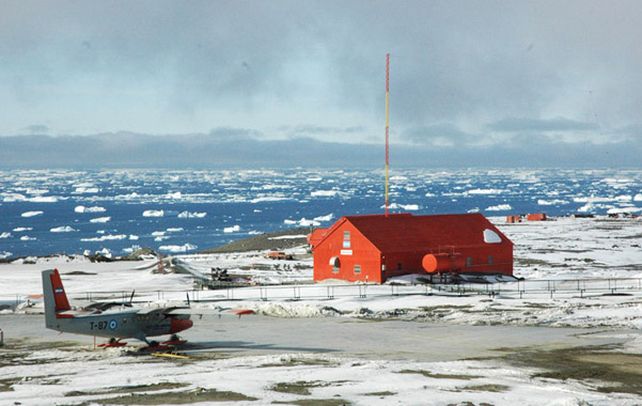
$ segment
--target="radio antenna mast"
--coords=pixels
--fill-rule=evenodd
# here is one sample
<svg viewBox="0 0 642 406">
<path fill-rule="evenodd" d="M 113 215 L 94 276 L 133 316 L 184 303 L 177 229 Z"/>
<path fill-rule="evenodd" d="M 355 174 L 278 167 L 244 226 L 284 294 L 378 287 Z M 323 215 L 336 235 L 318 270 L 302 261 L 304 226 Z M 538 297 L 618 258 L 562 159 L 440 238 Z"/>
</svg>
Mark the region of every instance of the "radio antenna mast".
<svg viewBox="0 0 642 406">
<path fill-rule="evenodd" d="M 385 209 L 385 217 L 388 217 L 389 213 L 389 77 L 390 55 L 388 52 L 386 55 L 386 80 L 385 87 L 386 85 L 385 104 L 385 171 L 385 201 L 384 205 Z"/>
</svg>

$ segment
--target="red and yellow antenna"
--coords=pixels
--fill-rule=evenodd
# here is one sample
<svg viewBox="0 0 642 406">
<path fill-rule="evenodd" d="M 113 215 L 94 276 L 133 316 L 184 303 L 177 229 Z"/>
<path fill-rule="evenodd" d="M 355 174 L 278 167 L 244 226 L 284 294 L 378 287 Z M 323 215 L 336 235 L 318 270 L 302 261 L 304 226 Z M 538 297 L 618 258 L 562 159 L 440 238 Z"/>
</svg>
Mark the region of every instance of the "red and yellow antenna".
<svg viewBox="0 0 642 406">
<path fill-rule="evenodd" d="M 389 211 L 389 77 L 390 55 L 388 52 L 386 55 L 386 78 L 385 111 L 385 179 L 385 216 L 388 217 Z"/>
</svg>

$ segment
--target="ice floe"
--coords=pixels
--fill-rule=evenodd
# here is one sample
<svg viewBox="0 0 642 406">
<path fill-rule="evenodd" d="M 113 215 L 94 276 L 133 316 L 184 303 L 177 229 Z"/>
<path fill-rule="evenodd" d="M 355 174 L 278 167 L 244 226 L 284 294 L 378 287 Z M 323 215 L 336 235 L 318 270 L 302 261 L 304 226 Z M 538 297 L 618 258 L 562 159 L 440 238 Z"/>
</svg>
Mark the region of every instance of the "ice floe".
<svg viewBox="0 0 642 406">
<path fill-rule="evenodd" d="M 43 214 L 45 212 L 41 211 L 26 211 L 28 212 L 23 212 L 20 217 L 27 218 L 38 216 Z"/>
<path fill-rule="evenodd" d="M 207 216 L 207 212 L 196 212 L 182 211 L 176 216 L 179 218 L 203 218 Z"/>
<path fill-rule="evenodd" d="M 165 210 L 145 210 L 142 214 L 143 217 L 164 217 L 165 212 L 163 211 Z"/>
<path fill-rule="evenodd" d="M 92 223 L 105 223 L 110 221 L 111 219 L 111 217 L 97 217 L 99 218 L 94 218 L 89 220 L 91 224 Z"/>
<path fill-rule="evenodd" d="M 159 247 L 159 250 L 164 251 L 175 253 L 185 252 L 194 250 L 198 248 L 196 245 L 191 244 L 187 243 L 188 244 L 180 245 L 164 245 Z"/>
<path fill-rule="evenodd" d="M 310 196 L 315 197 L 333 197 L 335 196 L 340 192 L 336 190 L 319 190 L 315 191 L 311 191 Z"/>
<path fill-rule="evenodd" d="M 509 204 L 501 204 L 497 205 L 493 205 L 486 208 L 485 211 L 507 211 L 512 210 L 512 206 Z"/>
<path fill-rule="evenodd" d="M 50 232 L 55 233 L 60 233 L 73 232 L 77 231 L 77 230 L 70 226 L 61 226 L 57 227 L 54 227 L 50 229 Z"/>
<path fill-rule="evenodd" d="M 128 236 L 124 234 L 120 234 L 116 235 L 107 234 L 105 235 L 101 235 L 100 237 L 82 238 L 81 237 L 81 241 L 86 242 L 99 242 L 106 241 L 119 240 L 123 240 L 127 238 Z"/>
<path fill-rule="evenodd" d="M 90 207 L 86 207 L 81 205 L 79 205 L 74 208 L 74 212 L 79 213 L 93 213 L 104 212 L 107 210 L 103 207 L 97 206 Z"/>
<path fill-rule="evenodd" d="M 224 227 L 223 232 L 226 233 L 232 233 L 239 232 L 241 229 L 242 228 L 238 225 L 233 225 L 235 226 Z"/>
</svg>

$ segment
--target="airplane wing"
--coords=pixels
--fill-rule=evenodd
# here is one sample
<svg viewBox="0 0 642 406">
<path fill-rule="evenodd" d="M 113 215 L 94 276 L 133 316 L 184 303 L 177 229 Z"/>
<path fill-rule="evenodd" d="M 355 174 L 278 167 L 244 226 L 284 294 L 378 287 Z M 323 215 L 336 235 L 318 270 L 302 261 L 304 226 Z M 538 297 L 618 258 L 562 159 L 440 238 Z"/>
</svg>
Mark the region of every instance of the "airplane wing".
<svg viewBox="0 0 642 406">
<path fill-rule="evenodd" d="M 238 316 L 254 314 L 255 312 L 250 309 L 223 309 L 201 308 L 202 309 L 194 308 L 173 308 L 164 314 L 179 315 L 207 315 L 230 316 Z"/>
</svg>

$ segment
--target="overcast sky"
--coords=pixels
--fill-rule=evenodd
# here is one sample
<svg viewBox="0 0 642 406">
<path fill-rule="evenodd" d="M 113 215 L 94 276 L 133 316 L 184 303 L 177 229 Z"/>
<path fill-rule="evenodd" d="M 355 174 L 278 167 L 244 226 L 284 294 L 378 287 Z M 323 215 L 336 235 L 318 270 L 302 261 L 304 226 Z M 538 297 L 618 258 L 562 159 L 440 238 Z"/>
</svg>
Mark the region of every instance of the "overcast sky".
<svg viewBox="0 0 642 406">
<path fill-rule="evenodd" d="M 222 137 L 251 136 L 261 140 L 308 137 L 337 142 L 378 143 L 383 139 L 385 54 L 391 52 L 391 141 L 427 147 L 485 148 L 489 146 L 549 145 L 567 147 L 642 145 L 642 1 L 634 1 L 306 1 L 56 1 L 0 0 L 0 135 L 85 135 L 123 131 L 147 134 L 211 134 Z"/>
</svg>

